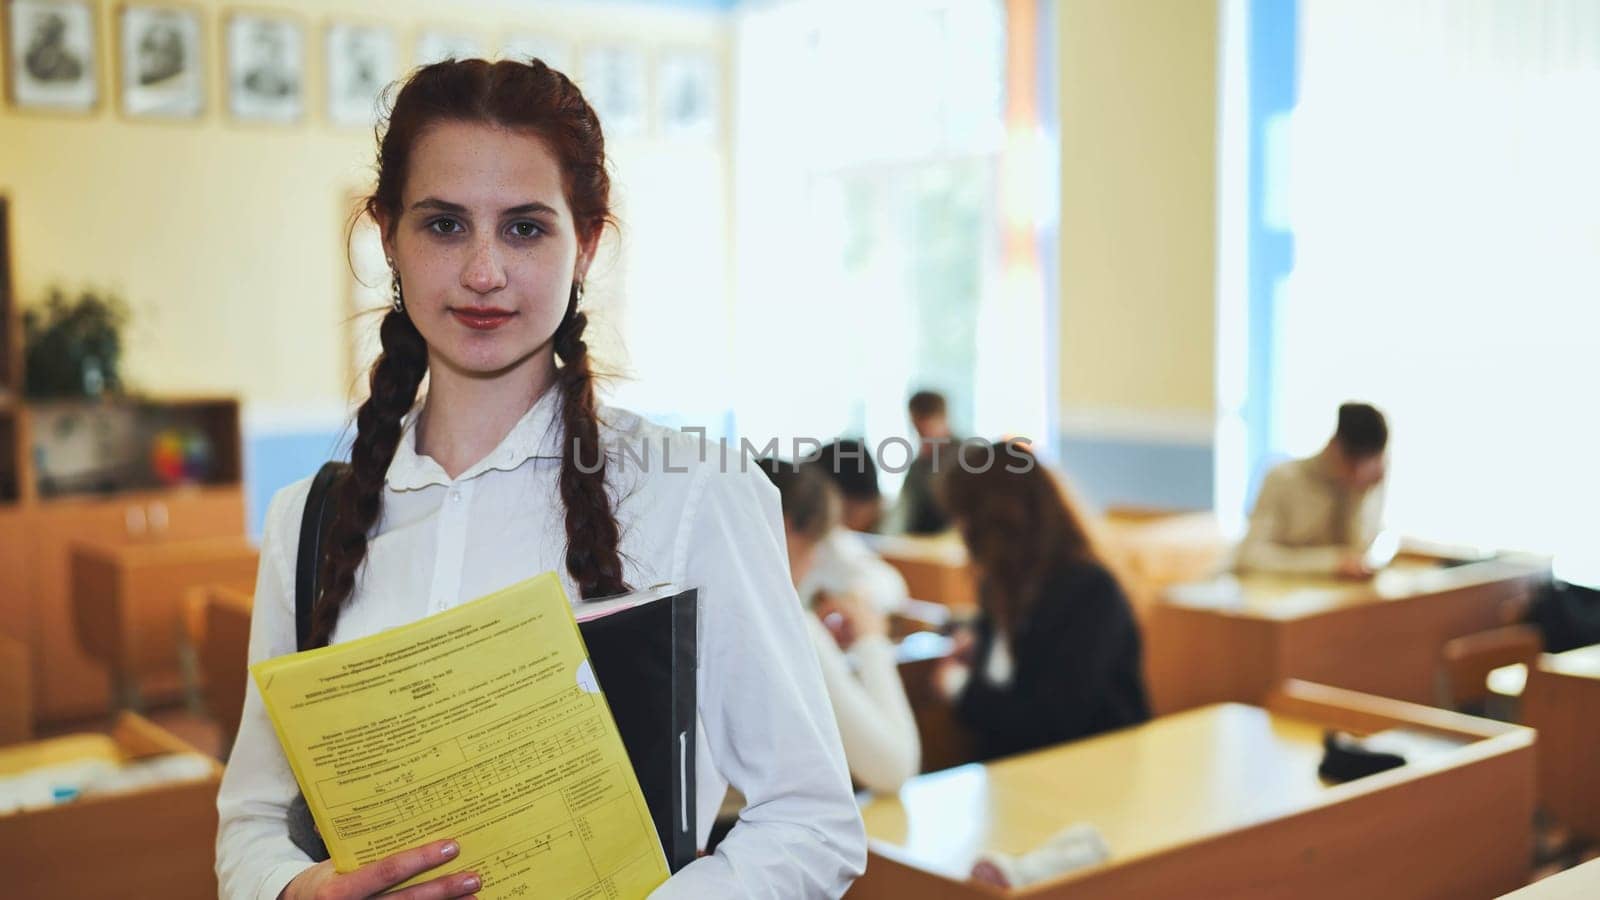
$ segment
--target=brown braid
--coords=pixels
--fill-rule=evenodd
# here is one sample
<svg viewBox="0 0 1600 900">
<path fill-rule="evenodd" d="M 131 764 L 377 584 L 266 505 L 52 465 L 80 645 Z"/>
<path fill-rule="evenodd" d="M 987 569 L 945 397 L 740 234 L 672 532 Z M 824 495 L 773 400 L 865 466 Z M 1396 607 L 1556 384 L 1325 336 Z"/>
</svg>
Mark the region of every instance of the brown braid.
<svg viewBox="0 0 1600 900">
<path fill-rule="evenodd" d="M 400 87 L 379 140 L 377 183 L 366 203 L 367 214 L 393 228 L 401 213 L 403 187 L 413 146 L 427 127 L 442 121 L 482 122 L 537 134 L 561 163 L 564 191 L 582 245 L 593 246 L 605 226 L 612 223 L 603 136 L 597 115 L 571 81 L 539 60 L 525 62 L 469 60 L 439 62 L 419 69 Z M 427 367 L 427 345 L 406 314 L 391 311 L 381 327 L 383 353 L 370 374 L 371 396 L 358 411 L 350 474 L 335 487 L 335 515 L 324 544 L 326 549 L 312 624 L 312 645 L 327 642 L 353 589 L 370 533 L 381 517 L 383 482 L 398 445 L 403 417 L 411 407 Z M 620 532 L 606 484 L 591 364 L 583 337 L 587 317 L 578 310 L 575 284 L 566 317 L 553 336 L 565 434 L 559 492 L 566 511 L 567 568 L 585 599 L 625 591 L 620 552 Z"/>
<path fill-rule="evenodd" d="M 357 436 L 351 449 L 350 471 L 334 486 L 335 517 L 326 542 L 320 577 L 321 594 L 314 605 L 310 644 L 313 648 L 327 644 L 344 604 L 353 589 L 356 573 L 366 554 L 368 534 L 378 521 L 386 473 L 399 444 L 402 419 L 415 402 L 418 388 L 427 370 L 427 344 L 405 312 L 390 311 L 379 328 L 383 352 L 374 365 L 369 378 L 370 394 L 357 412 Z"/>
<path fill-rule="evenodd" d="M 554 336 L 554 349 L 563 364 L 558 373 L 558 385 L 562 392 L 562 415 L 565 437 L 559 487 L 566 513 L 565 522 L 567 534 L 566 566 L 584 598 L 602 597 L 627 591 L 619 550 L 620 534 L 605 483 L 606 455 L 600 441 L 592 370 L 583 336 L 588 318 L 577 307 L 577 291 L 574 287 L 567 314 Z"/>
</svg>

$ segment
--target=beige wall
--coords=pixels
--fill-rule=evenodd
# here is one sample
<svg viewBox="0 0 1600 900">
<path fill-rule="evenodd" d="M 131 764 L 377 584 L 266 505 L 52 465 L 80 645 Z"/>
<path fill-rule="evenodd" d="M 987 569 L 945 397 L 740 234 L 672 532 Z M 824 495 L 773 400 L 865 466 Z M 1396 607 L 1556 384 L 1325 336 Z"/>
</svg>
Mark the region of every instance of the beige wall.
<svg viewBox="0 0 1600 900">
<path fill-rule="evenodd" d="M 322 27 L 331 20 L 377 22 L 395 27 L 401 61 L 408 64 L 419 25 L 473 34 L 492 51 L 510 30 L 563 38 L 578 55 L 590 43 L 623 43 L 641 48 L 652 66 L 662 50 L 710 48 L 728 71 L 728 25 L 716 13 L 638 8 L 624 3 L 478 1 L 446 4 L 421 0 L 271 0 L 245 9 L 294 13 L 307 27 L 307 118 L 294 126 L 244 125 L 231 120 L 225 109 L 220 43 L 226 3 L 202 1 L 208 108 L 199 119 L 173 122 L 124 118 L 112 95 L 116 3 L 97 1 L 101 107 L 90 115 L 45 114 L 0 106 L 0 191 L 11 196 L 18 296 L 24 304 L 38 301 L 50 285 L 110 287 L 131 303 L 136 317 L 127 340 L 126 372 L 134 386 L 155 392 L 236 392 L 258 407 L 340 406 L 348 386 L 343 324 L 349 270 L 344 255 L 345 196 L 368 185 L 374 143 L 370 131 L 333 126 L 324 113 Z M 667 148 L 706 184 L 713 210 L 726 206 L 721 143 L 701 149 Z M 626 160 L 654 159 L 655 137 L 612 145 L 622 193 L 629 187 Z M 649 202 L 636 194 L 623 197 L 637 207 Z"/>
<path fill-rule="evenodd" d="M 1061 0 L 1059 7 L 1060 126 L 1062 153 L 1060 364 L 1062 417 L 1070 422 L 1087 411 L 1194 420 L 1213 411 L 1217 4 L 1211 0 Z"/>
</svg>

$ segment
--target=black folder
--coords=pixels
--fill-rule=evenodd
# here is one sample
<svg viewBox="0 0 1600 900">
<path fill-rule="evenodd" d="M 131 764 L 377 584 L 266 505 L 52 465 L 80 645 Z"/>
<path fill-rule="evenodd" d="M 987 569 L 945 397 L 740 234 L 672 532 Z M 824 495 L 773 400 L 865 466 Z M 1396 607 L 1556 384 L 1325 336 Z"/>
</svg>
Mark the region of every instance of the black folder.
<svg viewBox="0 0 1600 900">
<path fill-rule="evenodd" d="M 696 672 L 698 659 L 697 592 L 663 585 L 629 596 L 577 605 L 574 611 L 590 662 L 631 761 L 671 871 L 676 872 L 696 858 L 695 736 L 697 719 Z M 311 600 L 317 593 L 318 568 L 308 562 L 321 559 L 322 538 L 334 512 L 328 490 L 348 465 L 326 463 L 311 485 L 300 534 L 296 584 L 297 647 L 309 650 Z M 289 811 L 289 836 L 299 848 L 319 862 L 330 857 L 316 830 L 303 796 L 297 796 Z"/>
<path fill-rule="evenodd" d="M 697 635 L 697 591 L 669 589 L 652 601 L 579 624 L 592 665 L 634 769 L 671 870 L 675 872 L 696 858 L 695 765 Z M 582 619 L 585 607 L 581 603 L 573 610 Z"/>
</svg>

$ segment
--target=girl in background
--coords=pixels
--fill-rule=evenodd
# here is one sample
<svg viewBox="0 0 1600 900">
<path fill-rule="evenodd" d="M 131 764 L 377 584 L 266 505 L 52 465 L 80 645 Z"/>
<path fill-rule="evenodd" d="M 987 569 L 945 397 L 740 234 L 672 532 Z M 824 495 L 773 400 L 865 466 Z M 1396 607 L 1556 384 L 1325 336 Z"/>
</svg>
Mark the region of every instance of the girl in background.
<svg viewBox="0 0 1600 900">
<path fill-rule="evenodd" d="M 1150 717 L 1142 673 L 1141 639 L 1132 609 L 1114 576 L 1095 554 L 1083 522 L 1052 474 L 1022 445 L 1014 442 L 995 444 L 990 466 L 953 466 L 943 477 L 943 506 L 965 542 L 979 586 L 980 613 L 962 652 L 938 673 L 940 688 L 952 699 L 958 719 L 973 733 L 981 759 L 988 759 L 1036 749 L 1146 721 Z"/>
</svg>

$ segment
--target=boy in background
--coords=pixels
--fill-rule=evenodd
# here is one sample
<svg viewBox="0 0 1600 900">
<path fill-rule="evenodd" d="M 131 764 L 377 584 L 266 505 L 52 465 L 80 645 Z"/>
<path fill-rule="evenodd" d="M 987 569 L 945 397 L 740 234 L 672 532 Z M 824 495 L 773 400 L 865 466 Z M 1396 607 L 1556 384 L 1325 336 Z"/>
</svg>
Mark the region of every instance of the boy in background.
<svg viewBox="0 0 1600 900">
<path fill-rule="evenodd" d="M 1370 404 L 1346 403 L 1339 408 L 1336 431 L 1322 451 L 1313 457 L 1281 463 L 1266 474 L 1251 516 L 1249 529 L 1236 558 L 1236 569 L 1246 571 L 1337 575 L 1346 578 L 1364 578 L 1373 574 L 1364 557 L 1380 532 L 1388 430 L 1384 415 Z"/>
</svg>

